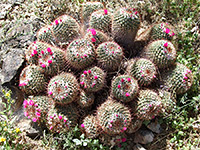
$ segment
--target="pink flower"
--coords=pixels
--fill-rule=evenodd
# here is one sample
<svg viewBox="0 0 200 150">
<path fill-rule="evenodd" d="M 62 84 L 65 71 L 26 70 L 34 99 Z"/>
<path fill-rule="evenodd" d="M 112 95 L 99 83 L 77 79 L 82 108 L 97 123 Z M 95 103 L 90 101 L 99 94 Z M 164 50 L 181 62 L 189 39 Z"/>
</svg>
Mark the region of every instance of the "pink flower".
<svg viewBox="0 0 200 150">
<path fill-rule="evenodd" d="M 42 54 L 44 54 L 44 51 L 41 51 Z"/>
<path fill-rule="evenodd" d="M 98 79 L 98 76 L 94 76 L 94 79 Z"/>
<path fill-rule="evenodd" d="M 83 81 L 79 83 L 82 85 L 85 83 Z"/>
<path fill-rule="evenodd" d="M 184 79 L 188 79 L 188 77 L 186 76 L 184 76 Z"/>
<path fill-rule="evenodd" d="M 42 115 L 38 112 L 36 112 L 36 116 L 39 117 Z"/>
<path fill-rule="evenodd" d="M 62 120 L 62 116 L 60 114 L 59 119 Z"/>
<path fill-rule="evenodd" d="M 166 32 L 168 34 L 170 31 L 169 27 L 168 29 L 167 27 L 165 30 L 165 34 Z"/>
<path fill-rule="evenodd" d="M 53 116 L 48 117 L 51 119 L 53 119 Z"/>
<path fill-rule="evenodd" d="M 91 72 L 91 70 L 88 70 L 89 75 Z"/>
<path fill-rule="evenodd" d="M 44 64 L 42 64 L 41 67 L 44 68 L 47 66 Z"/>
<path fill-rule="evenodd" d="M 64 119 L 64 123 L 68 120 Z"/>
<path fill-rule="evenodd" d="M 143 77 L 144 77 L 144 74 L 140 75 Z"/>
<path fill-rule="evenodd" d="M 168 48 L 166 47 L 168 47 L 168 43 L 166 42 L 164 45 L 164 47 Z"/>
<path fill-rule="evenodd" d="M 53 126 L 50 126 L 50 130 L 54 129 L 53 128 Z"/>
<path fill-rule="evenodd" d="M 81 127 L 84 128 L 85 127 L 84 124 L 81 124 Z"/>
<path fill-rule="evenodd" d="M 121 88 L 121 85 L 116 86 L 119 88 Z"/>
<path fill-rule="evenodd" d="M 58 20 L 55 20 L 55 24 L 57 25 L 59 23 Z"/>
<path fill-rule="evenodd" d="M 23 105 L 26 106 L 28 105 L 28 101 L 26 100 L 24 100 Z M 25 107 L 24 106 L 24 108 L 25 108 Z"/>
<path fill-rule="evenodd" d="M 24 112 L 24 115 L 27 117 L 28 116 L 28 112 Z"/>
<path fill-rule="evenodd" d="M 172 32 L 171 36 L 174 36 L 175 34 L 176 33 Z"/>
<path fill-rule="evenodd" d="M 30 103 L 28 104 L 33 106 L 34 104 L 35 103 L 31 100 L 28 102 Z"/>
<path fill-rule="evenodd" d="M 52 62 L 52 60 L 48 60 L 48 63 L 51 64 Z"/>
<path fill-rule="evenodd" d="M 51 91 L 49 91 L 48 94 L 51 95 L 54 93 Z"/>
<path fill-rule="evenodd" d="M 33 118 L 32 121 L 35 122 L 38 120 L 35 118 Z"/>
<path fill-rule="evenodd" d="M 126 142 L 126 138 L 122 138 L 121 140 L 122 142 Z"/>
<path fill-rule="evenodd" d="M 153 75 L 153 78 L 156 78 L 156 75 Z"/>
<path fill-rule="evenodd" d="M 121 82 L 124 82 L 124 79 L 122 77 Z"/>
<path fill-rule="evenodd" d="M 93 42 L 96 42 L 96 39 L 95 38 L 91 38 L 92 43 Z"/>
<path fill-rule="evenodd" d="M 106 15 L 108 14 L 108 10 L 106 8 L 104 11 L 105 16 Z"/>
<path fill-rule="evenodd" d="M 48 47 L 47 50 L 50 54 L 51 51 L 51 48 Z"/>
<path fill-rule="evenodd" d="M 137 13 L 139 12 L 135 11 L 135 15 L 139 14 Z"/>
<path fill-rule="evenodd" d="M 96 35 L 96 33 L 95 29 L 90 29 L 90 30 L 92 34 L 92 35 Z"/>
<path fill-rule="evenodd" d="M 130 95 L 127 91 L 126 96 L 127 97 L 131 96 Z"/>
<path fill-rule="evenodd" d="M 87 73 L 86 69 L 83 73 L 86 75 Z"/>
<path fill-rule="evenodd" d="M 130 82 L 131 80 L 132 79 L 128 78 L 127 81 Z"/>
<path fill-rule="evenodd" d="M 127 131 L 127 127 L 123 127 L 124 132 L 126 129 Z"/>
<path fill-rule="evenodd" d="M 84 54 L 84 57 L 87 57 L 87 54 Z"/>
<path fill-rule="evenodd" d="M 36 55 L 38 52 L 35 50 L 33 50 L 33 54 Z"/>
</svg>

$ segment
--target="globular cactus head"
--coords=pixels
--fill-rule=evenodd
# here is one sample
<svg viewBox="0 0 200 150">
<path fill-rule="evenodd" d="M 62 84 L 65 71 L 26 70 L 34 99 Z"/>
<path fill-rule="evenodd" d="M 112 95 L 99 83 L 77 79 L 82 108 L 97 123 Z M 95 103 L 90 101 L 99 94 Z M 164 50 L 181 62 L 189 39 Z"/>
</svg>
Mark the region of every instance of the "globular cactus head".
<svg viewBox="0 0 200 150">
<path fill-rule="evenodd" d="M 112 16 L 112 14 L 106 9 L 102 9 L 97 11 L 96 11 L 91 14 L 89 24 L 91 29 L 92 28 L 97 29 L 106 33 L 107 32 L 111 32 Z"/>
<path fill-rule="evenodd" d="M 131 120 L 131 114 L 128 108 L 124 105 L 120 103 L 115 101 L 111 98 L 107 98 L 109 99 L 107 100 L 102 104 L 100 106 L 97 110 L 97 117 L 99 124 L 103 131 L 110 135 L 122 134 L 125 130 L 126 131 L 130 124 Z"/>
<path fill-rule="evenodd" d="M 40 67 L 35 65 L 30 65 L 26 67 L 22 70 L 22 71 L 19 78 L 19 88 L 28 95 L 33 95 L 41 93 L 39 92 L 44 92 L 46 87 L 46 79 L 43 73 L 42 72 Z"/>
<path fill-rule="evenodd" d="M 164 83 L 164 87 L 165 85 L 167 89 L 168 88 L 169 91 L 176 92 L 176 94 L 182 94 L 188 91 L 192 85 L 193 81 L 193 75 L 191 70 L 187 68 L 188 67 L 184 65 L 179 63 L 176 63 L 175 66 L 171 67 L 169 71 L 167 72 L 163 72 L 161 75 L 162 79 Z"/>
<path fill-rule="evenodd" d="M 49 111 L 53 104 L 54 104 L 52 99 L 50 97 L 46 96 L 35 96 L 33 97 L 29 97 L 28 99 L 24 100 L 23 104 L 24 108 L 24 115 L 29 118 L 34 122 L 37 122 L 41 124 L 45 124 L 46 123 L 46 119 L 48 111 Z"/>
<path fill-rule="evenodd" d="M 92 105 L 94 102 L 95 97 L 93 93 L 87 92 L 86 93 L 83 89 L 82 91 L 81 89 L 80 96 L 77 101 L 77 102 L 81 107 L 82 108 L 88 107 Z"/>
<path fill-rule="evenodd" d="M 122 75 L 118 76 L 112 81 L 111 90 L 112 95 L 117 99 L 123 102 L 129 102 L 135 98 L 137 96 L 139 89 L 138 85 L 137 80 L 135 80 L 132 76 L 128 75 Z"/>
<path fill-rule="evenodd" d="M 99 128 L 96 116 L 92 115 L 87 115 L 89 116 L 86 116 L 83 120 L 81 125 L 80 126 L 81 131 L 85 134 L 87 138 L 94 138 L 98 136 L 100 132 L 100 128 Z"/>
<path fill-rule="evenodd" d="M 167 23 L 161 22 L 163 23 L 159 23 L 152 26 L 150 30 L 149 40 L 151 41 L 161 39 L 172 40 L 175 34 L 174 28 L 170 25 Z"/>
<path fill-rule="evenodd" d="M 157 93 L 152 90 L 148 89 L 144 89 L 146 90 L 140 90 L 139 92 L 138 99 L 136 103 L 136 107 L 135 114 L 138 119 L 145 120 L 149 120 L 153 119 L 161 113 L 162 113 L 162 104 L 161 99 Z"/>
<path fill-rule="evenodd" d="M 56 75 L 60 70 L 61 72 L 63 68 L 64 69 L 66 63 L 65 52 L 60 49 L 56 47 L 51 47 L 53 46 L 48 45 L 46 49 L 42 49 L 44 50 L 40 51 L 39 56 L 38 63 L 43 71 L 44 73 L 44 74 L 52 76 Z"/>
<path fill-rule="evenodd" d="M 81 10 L 82 20 L 85 25 L 86 24 L 88 23 L 89 18 L 93 12 L 104 8 L 103 4 L 99 2 L 85 2 L 87 3 L 83 3 L 82 6 L 82 12 Z"/>
<path fill-rule="evenodd" d="M 158 93 L 160 98 L 161 98 L 161 102 L 163 107 L 163 110 L 162 111 L 164 116 L 167 116 L 168 115 L 175 110 L 176 106 L 176 95 L 173 91 L 173 93 L 163 89 L 158 89 Z"/>
<path fill-rule="evenodd" d="M 176 50 L 174 46 L 170 41 L 164 40 L 157 40 L 148 44 L 144 49 L 143 55 L 147 58 L 151 60 L 158 68 L 165 68 L 169 67 L 169 66 L 174 64 L 176 59 Z"/>
<path fill-rule="evenodd" d="M 55 37 L 54 39 L 52 28 L 51 30 L 52 26 L 51 25 L 47 25 L 43 27 L 37 32 L 37 40 L 43 42 L 53 45 L 54 44 L 56 44 Z"/>
<path fill-rule="evenodd" d="M 81 87 L 85 90 L 89 92 L 96 92 L 100 90 L 104 87 L 105 83 L 105 77 L 106 75 L 104 71 L 100 68 L 96 66 L 95 66 L 91 68 L 89 68 L 87 69 L 83 71 L 83 72 L 80 76 L 80 83 Z"/>
<path fill-rule="evenodd" d="M 77 69 L 83 69 L 88 66 L 92 64 L 94 62 L 95 58 L 95 48 L 93 44 L 89 41 L 85 39 L 77 39 L 73 41 L 72 41 L 68 47 L 67 46 L 66 54 L 66 58 L 71 66 Z"/>
<path fill-rule="evenodd" d="M 48 92 L 49 96 L 51 96 L 56 103 L 65 104 L 71 103 L 72 102 L 78 97 L 79 89 L 79 85 L 77 79 L 70 73 L 62 73 L 62 74 L 55 76 L 51 79 L 48 85 Z"/>
<path fill-rule="evenodd" d="M 155 78 L 157 73 L 155 64 L 151 61 L 147 59 L 143 58 L 139 58 L 139 59 L 136 58 L 134 59 L 129 60 L 128 65 L 126 70 L 128 73 L 128 74 L 132 76 L 138 80 L 138 84 L 141 86 L 146 86 L 152 83 Z"/>
<path fill-rule="evenodd" d="M 135 37 L 140 26 L 140 18 L 138 12 L 133 8 L 121 8 L 114 12 L 113 16 L 112 27 L 112 34 L 115 41 L 121 45 L 125 46 L 128 45 L 134 41 Z"/>
<path fill-rule="evenodd" d="M 47 115 L 47 120 L 46 125 L 50 132 L 55 133 L 67 132 L 73 127 L 77 124 L 78 120 L 78 116 L 79 116 L 77 108 L 72 104 L 67 104 L 69 105 L 58 105 L 54 107 L 52 107 L 49 111 Z"/>
<path fill-rule="evenodd" d="M 99 64 L 100 65 L 106 70 L 116 70 L 120 65 L 123 58 L 123 51 L 122 49 L 117 43 L 113 42 L 105 42 L 101 44 L 97 47 L 96 51 L 97 59 L 97 60 Z"/>
<path fill-rule="evenodd" d="M 35 41 L 29 45 L 28 49 L 25 50 L 25 54 L 26 60 L 28 63 L 29 64 L 33 64 L 38 65 L 38 61 L 40 52 L 45 49 L 47 49 L 48 45 L 48 44 L 43 42 L 37 41 Z"/>
<path fill-rule="evenodd" d="M 87 31 L 86 35 L 84 37 L 85 39 L 93 43 L 95 46 L 96 47 L 100 44 L 104 42 L 108 41 L 109 37 L 108 39 L 108 36 L 101 31 L 97 30 L 93 28 L 88 28 Z"/>
<path fill-rule="evenodd" d="M 80 27 L 76 20 L 70 16 L 66 15 L 63 15 L 59 17 L 54 20 L 51 24 L 54 38 L 56 39 L 57 43 L 59 43 L 60 42 L 66 44 L 67 46 L 70 42 L 78 37 L 80 32 Z"/>
</svg>

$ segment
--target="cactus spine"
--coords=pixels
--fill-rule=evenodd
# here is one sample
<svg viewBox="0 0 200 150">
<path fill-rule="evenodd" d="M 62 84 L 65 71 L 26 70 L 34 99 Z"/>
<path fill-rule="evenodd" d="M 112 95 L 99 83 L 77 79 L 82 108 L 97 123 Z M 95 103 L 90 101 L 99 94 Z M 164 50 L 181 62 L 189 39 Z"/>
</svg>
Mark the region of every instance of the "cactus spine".
<svg viewBox="0 0 200 150">
<path fill-rule="evenodd" d="M 62 74 L 55 76 L 51 79 L 48 85 L 48 94 L 53 98 L 56 103 L 65 104 L 66 104 L 70 103 L 76 99 L 79 91 L 79 85 L 75 77 L 70 73 L 62 73 Z"/>
<path fill-rule="evenodd" d="M 136 97 L 137 94 L 139 89 L 138 85 L 137 80 L 136 80 L 132 77 L 128 75 L 121 75 L 117 77 L 112 81 L 111 89 L 112 95 L 117 99 L 122 101 L 123 102 L 128 102 L 132 100 Z"/>
</svg>

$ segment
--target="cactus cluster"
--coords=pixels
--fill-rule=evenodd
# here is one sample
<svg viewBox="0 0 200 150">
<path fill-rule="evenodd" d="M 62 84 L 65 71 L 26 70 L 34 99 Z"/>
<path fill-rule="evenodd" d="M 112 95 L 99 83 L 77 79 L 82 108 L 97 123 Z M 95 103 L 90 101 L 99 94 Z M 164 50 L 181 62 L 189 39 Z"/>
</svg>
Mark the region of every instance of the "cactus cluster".
<svg viewBox="0 0 200 150">
<path fill-rule="evenodd" d="M 27 65 L 22 71 L 20 75 L 19 82 L 20 89 L 28 96 L 34 95 L 34 97 L 24 100 L 25 115 L 34 121 L 40 123 L 40 118 L 42 118 L 42 122 L 52 133 L 64 132 L 68 132 L 70 128 L 78 124 L 84 134 L 89 138 L 94 138 L 98 137 L 107 143 L 108 139 L 113 139 L 117 143 L 124 142 L 126 135 L 136 132 L 140 127 L 143 121 L 154 119 L 155 117 L 169 114 L 173 110 L 176 103 L 176 95 L 185 93 L 191 87 L 193 80 L 192 72 L 183 64 L 176 63 L 176 50 L 172 40 L 174 33 L 169 25 L 164 23 L 153 26 L 149 32 L 149 36 L 146 40 L 147 45 L 143 45 L 143 50 L 138 53 L 139 55 L 124 56 L 124 53 L 131 51 L 127 47 L 134 44 L 136 35 L 141 23 L 139 14 L 135 8 L 117 8 L 112 11 L 99 2 L 87 2 L 81 4 L 80 14 L 82 20 L 78 20 L 68 15 L 63 15 L 55 19 L 52 23 L 41 28 L 37 34 L 37 40 L 31 44 L 25 52 L 26 56 Z M 85 111 L 85 115 L 80 115 L 80 111 Z M 104 94 L 106 96 L 103 101 Z"/>
</svg>

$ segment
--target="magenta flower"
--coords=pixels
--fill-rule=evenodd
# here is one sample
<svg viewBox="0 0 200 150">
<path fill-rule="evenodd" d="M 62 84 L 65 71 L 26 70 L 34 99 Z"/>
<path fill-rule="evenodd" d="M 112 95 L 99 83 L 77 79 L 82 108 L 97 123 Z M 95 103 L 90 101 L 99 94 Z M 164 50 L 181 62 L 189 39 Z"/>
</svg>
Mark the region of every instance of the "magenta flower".
<svg viewBox="0 0 200 150">
<path fill-rule="evenodd" d="M 90 30 L 92 34 L 92 35 L 96 35 L 96 33 L 95 29 L 90 29 Z"/>
<path fill-rule="evenodd" d="M 116 86 L 119 88 L 121 88 L 121 85 Z"/>
<path fill-rule="evenodd" d="M 168 43 L 166 42 L 164 45 L 164 47 L 168 48 L 166 47 L 168 47 Z"/>
<path fill-rule="evenodd" d="M 84 128 L 85 127 L 84 124 L 81 124 L 81 127 Z"/>
<path fill-rule="evenodd" d="M 165 31 L 167 34 L 171 31 L 170 30 L 169 28 L 166 28 Z"/>
<path fill-rule="evenodd" d="M 42 64 L 41 67 L 44 68 L 47 66 L 44 64 Z"/>
<path fill-rule="evenodd" d="M 58 20 L 55 20 L 55 24 L 57 25 L 59 23 Z"/>
<path fill-rule="evenodd" d="M 35 50 L 33 50 L 33 54 L 36 55 L 38 52 Z"/>
<path fill-rule="evenodd" d="M 96 42 L 96 39 L 95 38 L 91 38 L 92 42 Z"/>
<path fill-rule="evenodd" d="M 108 10 L 106 8 L 104 11 L 105 16 L 106 15 L 108 14 Z"/>
<path fill-rule="evenodd" d="M 54 93 L 51 91 L 49 91 L 48 94 L 51 95 Z"/>
<path fill-rule="evenodd" d="M 27 117 L 28 116 L 28 112 L 24 112 L 24 115 Z"/>
<path fill-rule="evenodd" d="M 48 47 L 47 50 L 50 54 L 51 51 L 51 48 Z"/>
<path fill-rule="evenodd" d="M 94 76 L 94 79 L 98 79 L 98 76 Z"/>
<path fill-rule="evenodd" d="M 48 63 L 51 64 L 52 62 L 52 60 L 48 60 Z"/>
<path fill-rule="evenodd" d="M 127 127 L 123 127 L 124 132 L 126 129 L 127 131 Z"/>
<path fill-rule="evenodd" d="M 29 102 L 29 105 L 34 105 L 34 103 L 31 99 Z"/>
<path fill-rule="evenodd" d="M 126 96 L 127 97 L 131 96 L 130 95 L 127 91 Z"/>
<path fill-rule="evenodd" d="M 62 116 L 60 114 L 59 119 L 62 120 Z"/>
<path fill-rule="evenodd" d="M 122 138 L 121 140 L 122 142 L 126 142 L 126 138 Z"/>
<path fill-rule="evenodd" d="M 41 117 L 41 114 L 38 112 L 36 112 L 36 116 L 39 117 Z"/>
<path fill-rule="evenodd" d="M 32 121 L 35 122 L 38 120 L 35 118 L 33 118 Z"/>
</svg>

